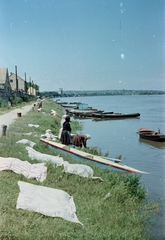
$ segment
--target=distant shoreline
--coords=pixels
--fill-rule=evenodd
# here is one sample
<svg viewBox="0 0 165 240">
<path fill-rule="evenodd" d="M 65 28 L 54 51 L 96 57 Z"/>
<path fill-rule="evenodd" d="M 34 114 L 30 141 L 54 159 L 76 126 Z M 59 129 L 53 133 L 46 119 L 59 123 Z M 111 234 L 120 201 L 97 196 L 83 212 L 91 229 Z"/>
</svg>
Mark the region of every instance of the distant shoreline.
<svg viewBox="0 0 165 240">
<path fill-rule="evenodd" d="M 125 96 L 130 95 L 164 95 L 165 93 L 165 91 L 155 90 L 128 90 L 122 89 L 124 90 L 101 90 L 93 91 L 95 90 L 77 91 L 70 90 L 68 91 L 63 91 L 59 94 L 58 92 L 52 91 L 48 91 L 40 92 L 41 97 L 42 96 L 45 96 L 50 98 L 71 97 L 78 97 L 83 96 L 81 97 L 90 96 L 108 96 L 127 95 Z"/>
</svg>

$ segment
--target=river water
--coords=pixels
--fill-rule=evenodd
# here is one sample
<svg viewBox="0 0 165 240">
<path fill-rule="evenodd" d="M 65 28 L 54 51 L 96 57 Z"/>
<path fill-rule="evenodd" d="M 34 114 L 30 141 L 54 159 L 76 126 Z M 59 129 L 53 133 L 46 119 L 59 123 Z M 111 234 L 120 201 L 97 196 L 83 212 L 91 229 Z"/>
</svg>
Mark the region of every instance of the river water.
<svg viewBox="0 0 165 240">
<path fill-rule="evenodd" d="M 106 111 L 111 111 L 119 113 L 141 113 L 140 117 L 127 119 L 99 121 L 93 121 L 90 119 L 77 120 L 83 124 L 83 128 L 82 132 L 90 134 L 91 138 L 87 143 L 87 147 L 98 147 L 102 153 L 109 153 L 109 156 L 114 158 L 120 155 L 122 156 L 122 162 L 127 165 L 149 173 L 141 175 L 141 182 L 144 187 L 145 185 L 149 200 L 153 200 L 162 199 L 161 210 L 154 220 L 156 224 L 154 228 L 154 234 L 157 239 L 165 239 L 165 143 L 154 142 L 145 140 L 140 140 L 138 134 L 136 133 L 139 128 L 143 127 L 155 130 L 159 128 L 162 133 L 165 133 L 165 95 L 121 95 L 117 96 L 105 96 L 83 97 L 79 97 L 61 98 L 61 101 L 72 102 L 81 102 L 86 103 L 91 107 Z"/>
</svg>

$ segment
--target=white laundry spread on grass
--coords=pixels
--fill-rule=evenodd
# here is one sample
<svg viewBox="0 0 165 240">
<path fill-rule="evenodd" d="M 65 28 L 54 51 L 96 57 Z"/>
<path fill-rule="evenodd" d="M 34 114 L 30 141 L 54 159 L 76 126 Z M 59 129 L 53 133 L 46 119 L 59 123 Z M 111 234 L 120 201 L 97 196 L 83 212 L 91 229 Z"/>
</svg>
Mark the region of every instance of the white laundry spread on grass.
<svg viewBox="0 0 165 240">
<path fill-rule="evenodd" d="M 99 177 L 94 177 L 94 172 L 92 168 L 86 165 L 82 164 L 70 164 L 69 162 L 65 161 L 64 161 L 62 157 L 45 154 L 39 152 L 30 147 L 26 147 L 26 150 L 27 148 L 29 159 L 30 157 L 32 161 L 33 160 L 35 159 L 39 161 L 45 162 L 49 161 L 56 164 L 56 166 L 64 166 L 63 172 L 69 173 L 81 176 L 82 177 L 86 177 L 94 179 L 98 179 L 102 181 L 103 180 Z"/>
<path fill-rule="evenodd" d="M 22 135 L 28 135 L 28 136 L 32 135 L 32 132 L 28 132 L 30 133 L 22 133 Z"/>
<path fill-rule="evenodd" d="M 22 174 L 23 175 L 27 178 L 30 179 L 30 178 L 34 178 L 38 181 L 42 182 L 46 179 L 47 173 L 47 167 L 43 164 L 45 163 L 30 164 L 29 162 L 25 161 L 21 161 L 20 159 L 14 158 L 6 158 L 0 157 L 0 171 L 6 170 L 10 170 L 18 174 Z"/>
<path fill-rule="evenodd" d="M 18 141 L 15 143 L 28 144 L 32 147 L 37 144 L 27 139 L 23 139 Z"/>
<path fill-rule="evenodd" d="M 57 165 L 58 166 L 62 166 L 63 164 L 63 158 L 58 156 L 48 155 L 50 154 L 44 154 L 37 151 L 30 147 L 26 147 L 26 150 L 27 148 L 29 159 L 30 157 L 32 161 L 33 160 L 35 159 L 39 161 L 45 162 L 49 161 Z"/>
<path fill-rule="evenodd" d="M 90 167 L 86 165 L 80 164 L 70 164 L 69 162 L 65 161 L 64 160 L 63 166 L 64 164 L 64 169 L 63 171 L 67 173 L 70 173 L 79 175 L 83 177 L 91 177 L 89 178 L 93 177 L 93 169 Z"/>
<path fill-rule="evenodd" d="M 66 192 L 62 190 L 56 189 L 51 188 L 42 186 L 38 186 L 20 181 L 19 180 L 18 184 L 20 188 L 20 192 L 17 201 L 16 209 L 22 209 L 37 212 L 47 216 L 54 217 L 59 217 L 64 219 L 68 221 L 74 222 L 83 225 L 78 219 L 76 213 L 76 209 L 74 201 L 72 196 L 71 196 Z"/>
<path fill-rule="evenodd" d="M 32 124 L 28 124 L 29 127 L 34 127 L 38 128 L 40 126 L 38 125 Z"/>
<path fill-rule="evenodd" d="M 100 177 L 96 177 L 92 176 L 94 175 L 94 172 L 92 168 L 86 165 L 82 164 L 70 164 L 70 163 L 66 161 L 65 160 L 63 164 L 64 166 L 63 172 L 64 170 L 64 172 L 78 175 L 82 177 L 85 177 L 95 179 L 100 179 L 98 180 L 103 181 Z"/>
</svg>

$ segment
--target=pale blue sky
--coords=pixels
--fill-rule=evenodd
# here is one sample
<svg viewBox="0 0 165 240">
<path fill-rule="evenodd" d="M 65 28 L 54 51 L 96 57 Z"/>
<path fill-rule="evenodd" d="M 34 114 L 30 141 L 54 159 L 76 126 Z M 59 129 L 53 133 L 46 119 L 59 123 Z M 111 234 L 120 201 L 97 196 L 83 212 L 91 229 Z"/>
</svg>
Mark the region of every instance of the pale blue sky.
<svg viewBox="0 0 165 240">
<path fill-rule="evenodd" d="M 67 90 L 107 90 L 122 89 L 147 90 L 165 90 L 165 0 L 125 0 L 121 1 L 115 0 L 0 0 L 0 67 L 8 67 L 9 72 L 15 72 L 15 66 L 17 66 L 18 75 L 23 78 L 26 71 L 27 81 L 31 78 L 34 82 L 40 86 L 40 91 L 56 91 L 60 88 Z"/>
</svg>

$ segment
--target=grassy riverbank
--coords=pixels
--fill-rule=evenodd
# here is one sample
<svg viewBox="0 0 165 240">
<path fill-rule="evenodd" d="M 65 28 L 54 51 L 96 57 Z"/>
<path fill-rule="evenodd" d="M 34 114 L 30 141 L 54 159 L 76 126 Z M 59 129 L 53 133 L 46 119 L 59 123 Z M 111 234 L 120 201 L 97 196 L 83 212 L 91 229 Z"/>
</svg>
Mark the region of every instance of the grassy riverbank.
<svg viewBox="0 0 165 240">
<path fill-rule="evenodd" d="M 149 205 L 145 205 L 145 191 L 139 184 L 139 176 L 128 174 L 121 174 L 100 169 L 88 163 L 94 170 L 94 176 L 98 176 L 102 178 L 103 182 L 98 181 L 69 174 L 62 174 L 62 167 L 55 168 L 53 164 L 47 162 L 47 177 L 45 181 L 40 183 L 32 179 L 30 180 L 21 175 L 16 174 L 10 171 L 0 171 L 0 239 L 25 240 L 53 239 L 62 240 L 72 239 L 95 240 L 108 239 L 119 240 L 124 239 L 131 240 L 135 239 L 139 240 L 146 239 L 151 239 L 148 234 L 146 224 L 149 214 Z M 24 144 L 16 144 L 17 141 L 25 138 L 36 143 L 34 149 L 43 153 L 55 155 L 55 151 L 46 147 L 39 139 L 40 135 L 45 133 L 45 129 L 51 129 L 53 134 L 57 135 L 60 127 L 60 118 L 55 118 L 50 115 L 51 108 L 55 110 L 62 116 L 62 109 L 53 102 L 47 100 L 43 102 L 43 112 L 38 113 L 37 109 L 30 111 L 27 115 L 17 119 L 7 130 L 6 136 L 0 138 L 0 157 L 12 157 L 33 163 L 37 163 L 37 160 L 32 161 L 28 156 L 27 151 Z M 69 195 L 73 196 L 76 207 L 77 217 L 84 225 L 83 227 L 78 224 L 69 222 L 60 218 L 47 217 L 37 213 L 16 209 L 16 204 L 19 192 L 18 182 L 19 180 L 37 185 L 65 190 Z M 79 127 L 78 122 L 74 121 L 70 123 L 74 134 Z M 28 123 L 39 125 L 39 128 L 29 128 Z M 63 159 L 71 163 L 75 163 L 75 161 L 68 157 Z M 24 134 L 31 132 L 31 135 Z M 107 199 L 105 196 L 108 194 Z"/>
</svg>

